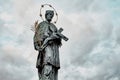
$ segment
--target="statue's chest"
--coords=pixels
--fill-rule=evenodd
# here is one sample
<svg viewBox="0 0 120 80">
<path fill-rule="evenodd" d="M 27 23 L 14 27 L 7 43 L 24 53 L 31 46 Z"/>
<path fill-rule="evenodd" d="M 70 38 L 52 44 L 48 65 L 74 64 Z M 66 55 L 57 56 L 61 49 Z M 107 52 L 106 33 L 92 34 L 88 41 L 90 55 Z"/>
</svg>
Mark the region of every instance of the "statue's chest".
<svg viewBox="0 0 120 80">
<path fill-rule="evenodd" d="M 45 31 L 49 32 L 50 33 L 54 32 L 55 31 L 56 31 L 55 27 L 53 25 L 49 24 L 45 24 L 43 27 Z"/>
</svg>

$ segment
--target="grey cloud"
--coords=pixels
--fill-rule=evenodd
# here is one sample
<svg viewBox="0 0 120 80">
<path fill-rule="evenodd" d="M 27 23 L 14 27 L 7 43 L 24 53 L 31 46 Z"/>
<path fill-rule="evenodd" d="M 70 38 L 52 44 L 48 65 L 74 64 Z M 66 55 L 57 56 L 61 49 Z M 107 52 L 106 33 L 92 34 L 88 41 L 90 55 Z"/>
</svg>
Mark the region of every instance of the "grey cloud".
<svg viewBox="0 0 120 80">
<path fill-rule="evenodd" d="M 32 72 L 32 68 L 30 62 L 28 61 L 24 58 L 13 51 L 9 52 L 10 51 L 6 51 L 0 47 L 1 48 L 0 51 L 1 51 L 0 58 L 0 66 L 1 64 L 0 69 L 0 76 L 1 74 L 0 79 L 3 80 L 22 80 L 20 79 L 25 80 L 23 79 L 27 80 L 30 80 L 32 77 L 34 72 Z M 21 54 L 23 54 L 22 52 Z"/>
<path fill-rule="evenodd" d="M 69 34 L 70 41 L 67 42 L 70 43 L 66 46 L 70 46 L 68 48 L 68 55 L 66 60 L 68 59 L 70 60 L 70 64 L 64 67 L 66 72 L 66 69 L 70 69 L 73 71 L 69 72 L 69 71 L 63 74 L 65 79 L 74 78 L 73 80 L 81 80 L 79 79 L 86 80 L 109 80 L 115 77 L 115 78 L 118 77 L 119 79 L 119 73 L 115 71 L 119 71 L 117 70 L 119 69 L 114 67 L 117 66 L 118 66 L 119 62 L 116 64 L 111 63 L 112 60 L 109 61 L 108 59 L 110 59 L 107 57 L 113 57 L 111 58 L 115 59 L 117 58 L 112 56 L 115 55 L 116 51 L 113 50 L 116 44 L 116 42 L 114 39 L 115 36 L 113 35 L 114 33 L 113 27 L 114 27 L 111 23 L 111 21 L 106 17 L 110 17 L 103 14 L 99 14 L 97 15 L 93 13 L 94 15 L 89 16 L 85 14 L 88 17 L 82 17 L 83 19 L 83 22 L 80 18 L 80 20 L 77 19 L 75 23 L 73 22 L 68 25 L 66 23 L 69 23 L 69 20 L 66 20 L 65 26 L 64 24 L 65 28 L 67 26 L 68 32 L 71 32 L 71 37 Z M 92 67 L 96 67 L 98 70 L 97 72 L 97 70 L 93 73 L 91 72 L 93 71 L 89 72 L 90 74 L 91 76 L 89 76 L 89 74 L 86 74 L 86 76 L 82 76 L 81 74 L 82 72 L 83 71 L 79 72 L 74 71 L 77 69 L 72 69 L 71 66 L 74 66 L 75 68 L 82 67 L 87 68 L 87 67 L 91 69 L 92 70 L 91 66 Z M 96 48 L 98 46 L 99 46 L 97 54 L 90 57 L 92 51 L 97 51 Z M 72 75 L 66 77 L 65 75 L 69 74 L 67 73 L 72 73 Z M 110 66 L 111 64 L 115 65 L 115 66 L 111 67 Z M 90 17 L 92 16 L 96 16 L 99 18 L 94 17 Z M 99 52 L 99 48 L 100 50 L 102 52 Z M 112 70 L 114 72 L 109 72 Z M 101 50 L 101 48 L 103 49 L 105 50 Z M 102 46 L 98 45 L 101 44 Z M 108 60 L 108 62 L 105 61 Z M 93 75 L 91 75 L 91 74 L 95 74 Z M 89 12 L 88 14 L 90 15 Z M 71 15 L 70 17 L 72 18 Z M 84 16 L 83 14 L 82 16 Z M 66 52 L 65 54 L 67 54 Z M 118 61 L 120 60 L 116 60 Z M 86 71 L 85 73 L 87 73 Z M 85 18 L 85 21 L 84 19 Z M 114 55 L 111 55 L 112 54 Z M 87 77 L 88 76 L 90 77 Z"/>
<path fill-rule="evenodd" d="M 107 61 L 108 59 L 104 59 L 103 63 L 100 63 L 98 67 L 100 68 L 99 71 L 97 72 L 96 76 L 93 77 L 87 80 L 101 80 L 102 79 L 102 80 L 110 80 L 110 79 L 115 78 L 117 77 L 118 79 L 120 79 L 119 75 L 120 75 L 120 70 L 119 70 L 120 65 L 119 64 L 120 62 L 117 62 L 117 64 L 113 64 L 116 63 L 116 60 L 115 61 L 113 60 L 114 61 L 110 60 L 108 61 L 108 63 L 104 61 Z M 116 58 L 116 57 L 115 57 Z M 112 63 L 113 62 L 113 63 Z M 99 66 L 100 66 L 100 67 Z"/>
<path fill-rule="evenodd" d="M 87 11 L 90 7 L 95 1 L 96 0 L 74 0 L 69 2 L 69 0 L 64 0 L 66 1 L 59 1 L 59 4 L 57 4 L 61 7 L 63 7 L 63 9 L 67 12 L 74 12 Z M 55 0 L 54 0 L 54 2 L 58 2 Z"/>
<path fill-rule="evenodd" d="M 120 29 L 118 26 L 116 29 L 115 27 L 115 33 L 114 34 L 116 38 L 117 43 L 120 44 L 120 34 L 119 36 L 120 32 L 119 33 Z"/>
<path fill-rule="evenodd" d="M 104 22 L 102 21 L 100 22 L 99 20 L 99 24 L 96 20 L 94 20 L 94 18 L 88 16 L 86 20 L 85 21 L 83 20 L 84 24 L 88 24 L 86 25 L 81 25 L 82 23 L 79 24 L 79 20 L 78 23 L 78 25 L 74 25 L 70 27 L 78 26 L 74 29 L 77 29 L 74 31 L 78 31 L 76 30 L 80 31 L 76 34 L 71 37 L 73 38 L 69 37 L 72 39 L 69 39 L 73 41 L 72 42 L 71 44 L 74 44 L 74 47 L 70 45 L 68 46 L 71 46 L 69 50 L 70 50 L 69 53 L 70 51 L 69 55 L 71 56 L 71 62 L 72 64 L 76 64 L 81 65 L 86 62 L 87 59 L 88 61 L 88 57 L 91 51 L 93 51 L 93 50 L 98 44 L 99 43 L 105 40 L 109 39 L 113 31 L 113 27 L 111 23 L 112 22 L 107 21 L 104 19 L 105 21 Z M 98 25 L 96 27 L 96 23 L 100 25 Z M 91 20 L 91 19 L 93 20 L 91 23 L 90 19 Z M 75 39 L 74 36 L 77 36 Z M 105 15 L 101 16 L 101 17 L 105 17 L 103 16 Z M 70 31 L 72 32 L 72 28 Z M 89 25 L 89 20 L 90 22 L 90 23 Z M 87 20 L 88 18 L 88 22 Z M 74 57 L 73 55 L 74 53 Z"/>
<path fill-rule="evenodd" d="M 4 27 L 4 21 L 0 20 L 0 27 L 1 25 L 0 29 L 0 33 L 1 31 L 0 35 L 2 35 L 4 30 L 3 25 Z"/>
<path fill-rule="evenodd" d="M 109 14 L 106 14 L 106 12 L 90 12 L 92 13 L 87 12 L 90 8 L 97 8 L 94 6 L 100 3 L 96 1 L 96 4 L 94 0 L 74 0 L 71 4 L 68 0 L 64 1 L 59 1 L 53 0 L 55 1 L 51 1 L 57 4 L 55 5 L 63 9 L 64 10 L 62 16 L 60 14 L 59 21 L 59 26 L 63 27 L 65 30 L 64 29 L 64 34 L 69 37 L 69 41 L 64 44 L 63 43 L 62 49 L 61 49 L 63 53 L 60 53 L 61 57 L 62 68 L 60 74 L 60 79 L 63 80 L 63 79 L 70 80 L 110 80 L 119 79 L 120 72 L 119 69 L 120 65 L 119 64 L 119 47 L 116 43 L 116 40 L 114 40 L 114 36 L 113 33 L 115 33 L 113 29 L 114 29 L 111 20 L 109 20 Z M 0 75 L 1 73 L 0 79 L 5 80 L 11 79 L 14 80 L 26 79 L 27 80 L 35 76 L 34 72 L 37 73 L 37 71 L 32 71 L 30 66 L 33 64 L 28 61 L 29 60 L 22 57 L 29 54 L 34 49 L 30 49 L 33 47 L 32 42 L 33 34 L 30 30 L 30 26 L 36 18 L 37 10 L 39 11 L 39 5 L 35 2 L 31 0 L 23 1 L 18 1 L 12 0 L 14 5 L 13 4 L 14 8 L 15 12 L 14 12 L 17 24 L 13 25 L 14 26 L 20 25 L 16 28 L 14 27 L 15 29 L 19 29 L 15 31 L 17 32 L 17 31 L 22 32 L 16 35 L 14 30 L 11 30 L 11 27 L 5 27 L 5 29 L 9 32 L 5 32 L 5 36 L 11 33 L 12 40 L 14 38 L 16 39 L 10 42 L 12 42 L 18 45 L 20 45 L 19 48 L 26 49 L 26 53 L 24 55 L 23 51 L 18 50 L 22 55 L 15 54 L 15 53 L 11 54 L 11 52 L 6 52 L 8 51 L 1 50 L 2 54 L 0 54 L 0 64 L 2 65 L 0 68 Z M 85 72 L 83 72 L 76 69 L 80 67 L 81 67 L 85 68 Z M 117 31 L 117 40 L 119 43 L 119 28 Z M 83 11 L 85 10 L 86 12 L 81 12 L 79 15 L 78 13 L 74 14 L 75 12 L 79 11 Z M 92 67 L 93 67 L 97 68 L 92 73 Z M 19 31 L 20 26 L 21 27 L 23 28 Z M 96 55 L 92 53 L 96 51 Z M 18 52 L 15 50 L 11 51 L 14 52 Z M 87 74 L 88 71 L 91 74 Z M 7 45 L 9 44 L 5 44 L 3 45 Z M 90 71 L 87 69 L 91 69 Z M 16 45 L 13 46 L 16 47 Z M 68 12 L 67 14 L 65 13 Z M 84 73 L 86 74 L 81 74 Z M 10 77 L 13 76 L 15 77 Z"/>
</svg>

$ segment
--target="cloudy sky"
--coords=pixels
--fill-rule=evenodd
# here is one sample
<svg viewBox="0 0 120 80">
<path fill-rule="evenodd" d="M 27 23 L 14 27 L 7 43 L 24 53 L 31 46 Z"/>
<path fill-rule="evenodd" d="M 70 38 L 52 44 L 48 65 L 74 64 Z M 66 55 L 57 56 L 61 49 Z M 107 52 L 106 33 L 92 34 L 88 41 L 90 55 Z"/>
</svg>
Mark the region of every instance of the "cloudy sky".
<svg viewBox="0 0 120 80">
<path fill-rule="evenodd" d="M 39 18 L 39 13 L 40 5 L 46 3 L 50 4 L 54 6 L 58 13 L 59 17 L 58 21 L 56 25 L 59 29 L 60 27 L 64 28 L 63 34 L 67 36 L 70 40 L 67 42 L 63 41 L 63 45 L 60 49 L 60 56 L 61 68 L 59 71 L 59 80 L 120 80 L 120 25 L 120 0 L 65 0 L 12 0 L 0 0 L 0 80 L 38 80 L 37 69 L 35 68 L 36 64 L 36 60 L 38 53 L 38 52 L 34 50 L 33 43 L 33 37 L 34 33 L 29 29 L 31 29 L 31 25 L 37 20 L 42 21 L 40 17 Z"/>
</svg>

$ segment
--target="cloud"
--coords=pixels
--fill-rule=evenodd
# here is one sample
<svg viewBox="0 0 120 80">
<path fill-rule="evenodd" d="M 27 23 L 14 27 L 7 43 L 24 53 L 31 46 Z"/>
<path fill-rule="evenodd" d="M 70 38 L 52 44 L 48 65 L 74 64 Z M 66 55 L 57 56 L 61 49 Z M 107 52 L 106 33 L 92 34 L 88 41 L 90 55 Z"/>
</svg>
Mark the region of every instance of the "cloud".
<svg viewBox="0 0 120 80">
<path fill-rule="evenodd" d="M 70 39 L 70 41 L 68 41 L 68 46 L 70 46 L 68 50 L 69 50 L 68 55 L 71 56 L 71 60 L 74 61 L 71 63 L 84 63 L 84 57 L 86 61 L 87 56 L 86 58 L 86 54 L 87 55 L 92 51 L 97 44 L 103 40 L 105 40 L 110 37 L 110 36 L 112 32 L 113 26 L 112 27 L 111 22 L 107 21 L 107 19 L 103 18 L 108 14 L 103 14 L 101 15 L 97 13 L 82 13 L 80 14 L 68 15 L 67 18 L 68 18 L 65 23 L 64 22 L 62 22 L 60 23 L 62 24 L 64 23 L 64 27 L 66 31 L 66 33 Z M 70 23 L 66 22 L 70 20 L 70 18 L 73 19 L 73 21 L 71 20 L 72 23 L 68 22 Z M 73 16 L 76 19 L 75 21 L 74 21 Z M 74 43 L 74 48 L 70 45 L 73 45 Z M 102 30 L 103 28 L 104 26 L 104 30 Z M 73 54 L 74 52 L 74 56 L 73 58 Z M 75 17 L 74 16 L 77 16 L 77 18 Z M 63 21 L 62 19 L 61 21 Z"/>
<path fill-rule="evenodd" d="M 68 43 L 63 41 L 63 45 L 60 49 L 61 68 L 59 71 L 59 79 L 64 80 L 62 79 L 71 80 L 118 80 L 120 79 L 119 75 L 120 75 L 119 67 L 120 67 L 119 53 L 119 49 L 120 47 L 118 43 L 119 43 L 119 24 L 117 23 L 118 27 L 115 27 L 117 26 L 113 24 L 113 21 L 117 22 L 117 20 L 113 20 L 112 15 L 113 11 L 111 11 L 110 6 L 105 3 L 111 4 L 110 3 L 112 2 L 107 0 L 103 1 L 93 0 L 74 0 L 71 4 L 68 0 L 56 1 L 57 0 L 51 1 L 37 1 L 29 0 L 23 1 L 10 0 L 10 3 L 6 3 L 10 5 L 11 5 L 11 11 L 8 7 L 2 6 L 2 8 L 8 9 L 12 12 L 10 13 L 6 11 L 2 11 L 0 17 L 0 30 L 1 31 L 0 35 L 1 35 L 0 39 L 1 41 L 0 46 L 0 50 L 2 54 L 0 54 L 0 64 L 2 65 L 0 68 L 0 79 L 5 80 L 11 79 L 14 80 L 18 80 L 22 79 L 31 80 L 38 79 L 37 72 L 36 68 L 35 70 L 35 65 L 37 56 L 37 52 L 34 50 L 32 41 L 34 33 L 30 30 L 31 25 L 35 22 L 34 21 L 38 19 L 40 23 L 42 21 L 39 17 L 39 12 L 40 4 L 43 3 L 50 3 L 55 6 L 59 14 L 59 19 L 57 24 L 56 25 L 58 28 L 63 27 L 64 29 L 63 34 L 67 36 L 69 39 Z M 114 8 L 111 9 L 114 10 Z"/>
<path fill-rule="evenodd" d="M 12 20 L 12 16 L 7 13 L 1 13 L 0 16 L 1 20 L 5 21 L 8 22 L 6 21 L 11 21 Z"/>
<path fill-rule="evenodd" d="M 7 45 L 0 47 L 0 51 L 2 52 L 0 55 L 0 66 L 1 64 L 0 69 L 0 75 L 1 73 L 0 79 L 5 80 L 10 80 L 8 79 L 17 80 L 26 79 L 30 80 L 32 77 L 34 72 L 30 69 L 32 69 L 32 66 L 30 62 L 22 56 L 20 55 L 25 53 L 23 52 L 25 51 L 21 51 L 17 46 L 16 48 L 14 44 L 10 44 L 8 45 Z"/>
<path fill-rule="evenodd" d="M 78 80 L 101 80 L 99 79 L 107 80 L 105 77 L 105 79 L 101 77 L 107 76 L 107 79 L 110 74 L 109 75 L 109 70 L 108 68 L 108 72 L 102 72 L 100 71 L 104 71 L 105 68 L 107 70 L 106 66 L 111 65 L 109 64 L 105 66 L 100 62 L 98 66 L 96 66 L 98 63 L 96 61 L 98 61 L 107 56 L 106 54 L 109 54 L 109 52 L 107 52 L 106 48 L 105 44 L 109 46 L 112 52 L 113 49 L 110 47 L 116 44 L 114 42 L 112 43 L 107 42 L 112 40 L 114 36 L 112 36 L 113 30 L 113 24 L 112 26 L 111 21 L 108 20 L 109 14 L 103 13 L 99 14 L 99 13 L 81 13 L 77 14 L 67 15 L 67 17 L 63 18 L 62 22 L 59 23 L 65 25 L 63 26 L 68 33 L 64 33 L 68 35 L 69 39 L 68 44 L 66 42 L 62 47 L 64 51 L 61 52 L 62 58 L 60 59 L 63 59 L 62 64 L 64 65 L 63 68 L 65 68 L 61 71 L 67 71 L 63 73 L 59 76 L 64 76 L 65 79 Z M 96 47 L 98 46 L 99 47 L 98 49 L 102 48 L 105 51 L 101 50 L 100 51 L 102 52 L 97 52 Z M 93 51 L 95 51 L 99 54 L 94 55 L 91 57 Z M 100 54 L 101 54 L 101 58 L 98 58 Z M 73 73 L 70 75 L 68 75 L 68 73 Z M 103 63 L 106 61 L 106 60 L 103 60 Z M 101 44 L 104 46 L 102 46 L 98 45 Z M 65 20 L 66 22 L 63 21 Z M 63 46 L 65 45 L 66 47 Z M 103 52 L 105 52 L 106 50 L 106 53 Z M 65 56 L 67 57 L 62 57 Z M 95 64 L 94 61 L 96 62 Z M 101 66 L 103 67 L 98 67 Z M 62 26 L 61 24 L 60 26 Z M 110 53 L 112 54 L 114 53 Z M 111 63 L 110 61 L 109 63 Z M 105 42 L 106 41 L 106 44 Z M 113 70 L 114 72 L 114 69 Z"/>
</svg>

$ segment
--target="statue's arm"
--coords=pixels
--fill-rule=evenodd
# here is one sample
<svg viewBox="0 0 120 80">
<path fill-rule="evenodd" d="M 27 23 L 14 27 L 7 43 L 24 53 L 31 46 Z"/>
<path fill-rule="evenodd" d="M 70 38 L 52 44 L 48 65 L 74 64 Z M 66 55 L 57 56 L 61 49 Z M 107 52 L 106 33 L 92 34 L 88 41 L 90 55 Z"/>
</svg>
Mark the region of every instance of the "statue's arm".
<svg viewBox="0 0 120 80">
<path fill-rule="evenodd" d="M 45 39 L 45 36 L 41 35 L 42 36 L 39 35 L 41 27 L 41 25 L 44 23 L 42 22 L 40 23 L 39 24 L 37 28 L 33 38 L 34 48 L 35 50 L 39 50 L 40 48 L 41 43 L 44 37 Z"/>
<path fill-rule="evenodd" d="M 60 36 L 57 35 L 58 30 L 55 25 L 52 30 L 52 34 L 47 37 L 44 41 L 43 45 L 47 43 L 51 43 L 55 41 L 53 40 L 59 40 L 57 41 L 61 43 L 61 39 Z"/>
<path fill-rule="evenodd" d="M 58 30 L 56 26 L 53 24 L 53 26 L 51 30 L 52 30 L 52 35 L 50 37 L 53 39 L 60 39 L 60 38 L 57 34 Z"/>
<path fill-rule="evenodd" d="M 34 48 L 35 50 L 39 50 L 39 46 L 37 42 L 34 42 Z"/>
</svg>

